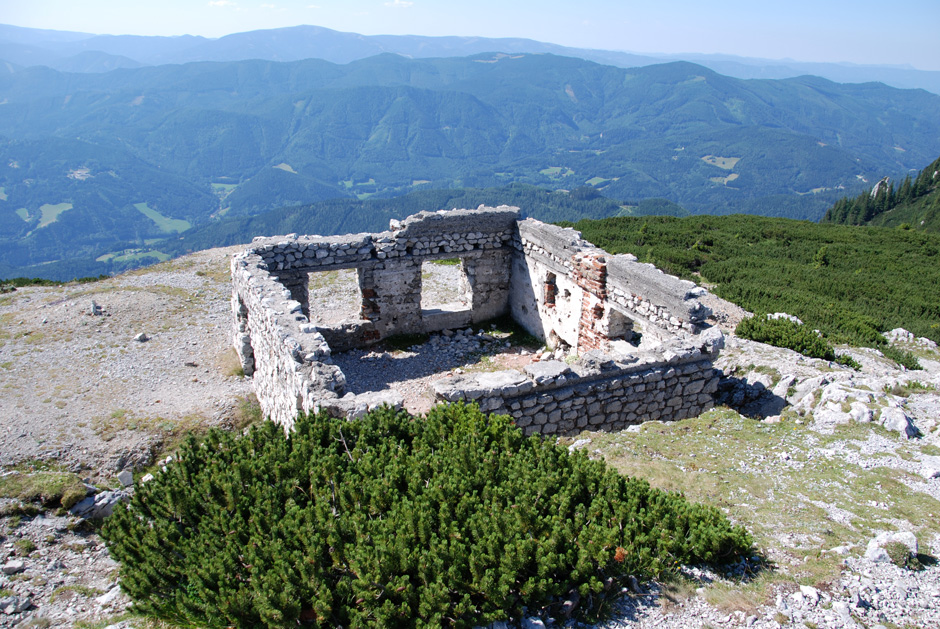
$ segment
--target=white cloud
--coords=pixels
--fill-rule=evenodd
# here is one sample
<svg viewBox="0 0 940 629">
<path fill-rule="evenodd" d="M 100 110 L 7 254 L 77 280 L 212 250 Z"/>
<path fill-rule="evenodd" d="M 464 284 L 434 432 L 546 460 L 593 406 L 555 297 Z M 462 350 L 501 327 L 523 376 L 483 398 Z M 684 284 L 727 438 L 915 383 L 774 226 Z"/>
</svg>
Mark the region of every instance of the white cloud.
<svg viewBox="0 0 940 629">
<path fill-rule="evenodd" d="M 411 7 L 414 3 L 408 0 L 394 0 L 391 2 L 385 2 L 385 6 L 396 8 L 406 8 Z"/>
<path fill-rule="evenodd" d="M 276 5 L 272 4 L 261 4 L 261 8 L 268 9 L 273 9 L 277 8 Z"/>
</svg>

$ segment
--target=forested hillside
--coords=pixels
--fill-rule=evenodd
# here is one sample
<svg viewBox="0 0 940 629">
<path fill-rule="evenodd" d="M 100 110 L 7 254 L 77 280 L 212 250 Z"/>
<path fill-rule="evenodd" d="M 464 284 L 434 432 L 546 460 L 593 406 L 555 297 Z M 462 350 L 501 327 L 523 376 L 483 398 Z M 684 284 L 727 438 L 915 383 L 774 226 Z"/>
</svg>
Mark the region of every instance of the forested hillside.
<svg viewBox="0 0 940 629">
<path fill-rule="evenodd" d="M 46 68 L 1 66 L 0 169 L 0 262 L 6 269 L 32 267 L 75 257 L 121 257 L 129 239 L 137 249 L 224 217 L 252 216 L 267 210 L 335 198 L 388 198 L 423 189 L 500 187 L 514 182 L 568 190 L 587 185 L 614 199 L 665 198 L 696 213 L 744 212 L 816 219 L 840 196 L 887 172 L 903 172 L 932 160 L 940 133 L 940 96 L 917 90 L 897 90 L 877 84 L 839 85 L 812 76 L 776 81 L 730 79 L 688 62 L 624 69 L 550 55 L 483 55 L 467 58 L 413 60 L 386 54 L 341 66 L 323 61 L 198 63 L 117 70 L 98 74 L 67 74 Z"/>
<path fill-rule="evenodd" d="M 576 223 L 586 239 L 612 253 L 634 253 L 643 262 L 651 262 L 670 273 L 716 286 L 713 292 L 753 312 L 787 312 L 825 333 L 832 341 L 881 347 L 886 343 L 880 333 L 901 326 L 919 335 L 940 341 L 940 304 L 935 291 L 940 282 L 940 236 L 916 231 L 819 224 L 784 219 L 749 216 L 696 216 L 679 219 L 666 217 L 616 218 Z"/>
<path fill-rule="evenodd" d="M 854 198 L 844 197 L 828 210 L 821 222 L 841 224 L 912 228 L 932 232 L 940 232 L 940 157 L 912 178 L 908 175 L 898 187 L 887 177 Z"/>
<path fill-rule="evenodd" d="M 112 249 L 117 248 L 116 255 L 89 255 L 39 266 L 23 268 L 0 268 L 0 278 L 22 275 L 64 280 L 110 273 L 154 262 L 193 251 L 248 242 L 255 236 L 293 233 L 331 235 L 335 234 L 382 231 L 388 228 L 390 219 L 401 219 L 417 212 L 456 208 L 474 208 L 480 205 L 509 205 L 524 208 L 523 215 L 550 222 L 571 219 L 653 215 L 685 216 L 689 214 L 685 209 L 664 199 L 645 199 L 637 201 L 619 201 L 606 198 L 591 186 L 583 186 L 570 191 L 552 191 L 525 184 L 516 184 L 497 188 L 417 191 L 400 197 L 365 200 L 342 198 L 268 211 L 254 216 L 221 218 L 166 237 L 140 242 L 131 237 L 119 244 L 107 243 Z"/>
</svg>

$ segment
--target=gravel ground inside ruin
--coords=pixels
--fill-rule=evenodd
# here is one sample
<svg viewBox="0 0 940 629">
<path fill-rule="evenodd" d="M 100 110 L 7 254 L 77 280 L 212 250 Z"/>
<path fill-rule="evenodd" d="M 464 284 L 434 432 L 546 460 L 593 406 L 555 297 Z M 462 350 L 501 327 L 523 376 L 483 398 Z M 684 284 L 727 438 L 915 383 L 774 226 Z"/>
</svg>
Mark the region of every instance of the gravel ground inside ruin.
<svg viewBox="0 0 940 629">
<path fill-rule="evenodd" d="M 776 566 L 753 581 L 688 566 L 677 583 L 642 583 L 625 593 L 602 628 L 801 627 L 940 627 L 940 566 L 913 571 L 865 559 L 866 542 L 877 531 L 916 531 L 923 556 L 940 557 L 940 353 L 921 352 L 925 372 L 902 372 L 874 351 L 848 350 L 865 366 L 861 373 L 739 339 L 731 339 L 717 364 L 728 377 L 727 397 L 747 418 L 724 408 L 717 414 L 737 431 L 763 434 L 762 440 L 743 445 L 734 431 L 708 436 L 707 423 L 694 419 L 659 427 L 668 446 L 703 430 L 702 443 L 680 447 L 674 461 L 634 445 L 641 431 L 585 435 L 570 441 L 617 466 L 625 452 L 652 472 L 673 465 L 686 472 L 675 481 L 690 494 L 698 487 L 736 522 L 754 522 L 761 535 L 761 549 Z M 117 470 L 146 468 L 185 428 L 232 424 L 252 384 L 239 375 L 231 341 L 228 264 L 231 249 L 208 251 L 89 285 L 24 288 L 0 298 L 0 475 L 26 473 L 15 465 L 42 459 L 75 471 L 100 487 L 115 487 Z M 36 516 L 2 517 L 0 527 L 0 626 L 145 628 L 146 622 L 126 615 L 130 602 L 117 585 L 117 567 L 98 535 L 49 510 Z M 353 391 L 390 387 L 400 390 L 410 411 L 429 408 L 428 382 L 461 371 L 518 368 L 537 357 L 536 348 L 507 347 L 498 333 L 476 327 L 458 333 L 432 335 L 427 342 L 404 348 L 377 347 L 334 355 Z M 876 424 L 818 425 L 810 413 L 798 416 L 793 405 L 780 407 L 777 393 L 800 389 L 830 393 L 834 387 L 877 393 L 877 404 L 897 404 L 921 433 L 909 440 Z M 313 276 L 311 305 L 316 317 L 333 322 L 355 315 L 358 301 L 354 275 Z M 433 264 L 424 280 L 430 307 L 454 300 L 459 268 Z M 718 325 L 731 329 L 744 311 L 710 296 Z M 766 477 L 771 489 L 764 497 L 743 495 L 738 479 Z M 862 481 L 874 474 L 891 482 L 863 488 Z M 680 459 L 683 448 L 699 456 Z M 857 485 L 860 498 L 847 500 Z M 522 626 L 540 626 L 533 618 Z"/>
<path fill-rule="evenodd" d="M 430 335 L 427 341 L 402 348 L 391 349 L 386 344 L 335 354 L 331 358 L 341 369 L 346 377 L 348 392 L 357 393 L 392 389 L 400 393 L 409 412 L 425 413 L 435 402 L 430 386 L 433 381 L 469 371 L 521 368 L 537 357 L 536 348 L 511 347 L 505 340 L 507 334 L 498 334 L 488 326 L 477 326 Z M 355 271 L 332 271 L 312 275 L 310 296 L 311 320 L 331 324 L 358 316 L 359 300 Z M 422 274 L 422 307 L 431 308 L 454 303 L 458 297 L 457 289 L 462 273 L 458 265 L 427 263 Z"/>
</svg>

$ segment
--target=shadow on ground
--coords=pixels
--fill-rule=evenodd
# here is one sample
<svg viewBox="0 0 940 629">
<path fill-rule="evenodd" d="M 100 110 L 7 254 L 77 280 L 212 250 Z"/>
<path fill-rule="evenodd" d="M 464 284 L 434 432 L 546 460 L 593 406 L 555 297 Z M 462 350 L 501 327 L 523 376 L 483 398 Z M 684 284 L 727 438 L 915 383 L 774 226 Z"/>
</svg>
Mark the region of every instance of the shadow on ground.
<svg viewBox="0 0 940 629">
<path fill-rule="evenodd" d="M 508 349 L 499 342 L 483 344 L 477 349 L 458 349 L 452 344 L 437 346 L 430 343 L 425 343 L 407 351 L 397 352 L 386 351 L 382 344 L 367 350 L 355 350 L 334 355 L 332 360 L 346 375 L 348 392 L 359 394 L 364 392 L 386 390 L 398 383 L 432 376 L 448 372 L 456 368 L 474 368 L 490 358 L 500 354 L 519 354 L 521 348 L 515 347 Z"/>
<path fill-rule="evenodd" d="M 788 404 L 786 399 L 775 394 L 761 382 L 750 383 L 746 379 L 725 375 L 722 371 L 718 389 L 715 395 L 716 403 L 733 409 L 742 415 L 754 419 L 764 419 L 768 417 L 779 415 Z"/>
</svg>

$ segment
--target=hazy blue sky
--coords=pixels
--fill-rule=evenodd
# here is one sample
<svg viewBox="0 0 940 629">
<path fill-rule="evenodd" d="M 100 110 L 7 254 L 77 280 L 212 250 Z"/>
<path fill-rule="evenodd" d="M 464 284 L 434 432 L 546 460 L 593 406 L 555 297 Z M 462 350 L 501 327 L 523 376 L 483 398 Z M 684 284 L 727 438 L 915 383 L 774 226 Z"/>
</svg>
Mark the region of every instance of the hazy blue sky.
<svg viewBox="0 0 940 629">
<path fill-rule="evenodd" d="M 720 53 L 775 59 L 908 65 L 927 70 L 940 70 L 940 3 L 936 0 L 777 0 L 473 0 L 0 0 L 0 23 L 41 28 L 115 34 L 164 35 L 192 34 L 213 37 L 249 30 L 307 24 L 366 34 L 477 35 L 491 37 L 524 37 L 571 46 L 655 53 Z"/>
</svg>

